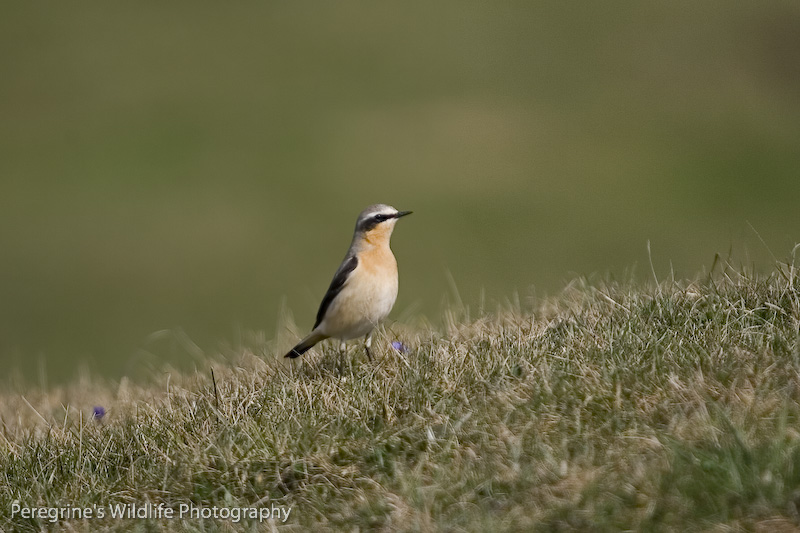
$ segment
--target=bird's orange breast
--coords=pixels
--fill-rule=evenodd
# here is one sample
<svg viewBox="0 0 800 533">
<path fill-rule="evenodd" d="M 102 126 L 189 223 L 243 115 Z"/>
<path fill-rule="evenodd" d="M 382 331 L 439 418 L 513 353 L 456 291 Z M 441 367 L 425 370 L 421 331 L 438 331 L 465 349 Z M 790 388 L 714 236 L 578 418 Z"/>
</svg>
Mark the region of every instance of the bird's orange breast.
<svg viewBox="0 0 800 533">
<path fill-rule="evenodd" d="M 388 245 L 376 246 L 364 251 L 359 254 L 359 263 L 367 273 L 378 276 L 397 277 L 397 267 L 396 260 Z"/>
</svg>

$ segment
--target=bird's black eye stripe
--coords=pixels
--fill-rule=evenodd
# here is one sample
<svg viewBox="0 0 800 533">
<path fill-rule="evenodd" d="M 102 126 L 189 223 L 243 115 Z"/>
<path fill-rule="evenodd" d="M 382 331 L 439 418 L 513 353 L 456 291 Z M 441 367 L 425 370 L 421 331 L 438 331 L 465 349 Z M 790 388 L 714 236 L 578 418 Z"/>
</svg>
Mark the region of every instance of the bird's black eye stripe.
<svg viewBox="0 0 800 533">
<path fill-rule="evenodd" d="M 395 217 L 395 214 L 388 214 L 381 213 L 369 215 L 363 219 L 359 219 L 357 227 L 359 231 L 369 231 L 373 229 L 378 225 L 382 223 Z"/>
</svg>

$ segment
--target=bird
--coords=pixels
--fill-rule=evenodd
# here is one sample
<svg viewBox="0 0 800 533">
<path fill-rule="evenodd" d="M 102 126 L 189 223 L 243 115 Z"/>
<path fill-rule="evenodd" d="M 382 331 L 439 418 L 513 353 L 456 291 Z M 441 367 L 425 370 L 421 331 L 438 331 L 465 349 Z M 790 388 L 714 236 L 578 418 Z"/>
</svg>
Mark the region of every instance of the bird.
<svg viewBox="0 0 800 533">
<path fill-rule="evenodd" d="M 371 362 L 371 333 L 375 326 L 388 316 L 395 302 L 398 291 L 398 273 L 396 260 L 390 248 L 390 238 L 397 220 L 412 213 L 411 211 L 400 211 L 386 204 L 374 204 L 364 209 L 358 216 L 351 244 L 328 289 L 321 302 L 312 331 L 283 357 L 296 359 L 319 342 L 329 338 L 339 339 L 344 347 L 344 341 L 364 336 L 366 355 Z"/>
</svg>

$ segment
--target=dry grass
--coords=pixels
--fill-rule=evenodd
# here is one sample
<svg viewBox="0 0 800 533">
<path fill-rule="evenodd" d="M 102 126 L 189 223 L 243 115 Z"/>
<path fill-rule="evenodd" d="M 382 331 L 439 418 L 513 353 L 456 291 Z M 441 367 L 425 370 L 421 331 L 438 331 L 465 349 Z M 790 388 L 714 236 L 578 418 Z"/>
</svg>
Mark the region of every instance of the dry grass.
<svg viewBox="0 0 800 533">
<path fill-rule="evenodd" d="M 764 277 L 727 268 L 693 281 L 669 281 L 647 287 L 630 283 L 574 281 L 560 296 L 537 304 L 536 310 L 507 309 L 471 320 L 465 309 L 448 315 L 441 331 L 426 330 L 404 337 L 408 353 L 396 352 L 382 334 L 374 366 L 354 351 L 344 363 L 332 347 L 312 353 L 295 366 L 243 350 L 233 362 L 208 361 L 215 370 L 191 375 L 165 374 L 149 385 L 103 383 L 87 378 L 69 387 L 44 392 L 32 390 L 2 392 L 0 436 L 0 529 L 30 531 L 51 527 L 66 529 L 240 531 L 281 524 L 206 520 L 66 520 L 55 523 L 11 515 L 12 501 L 27 506 L 105 506 L 120 502 L 180 504 L 293 508 L 285 527 L 290 530 L 517 531 L 597 530 L 786 531 L 800 527 L 800 280 L 793 260 Z M 101 422 L 90 419 L 93 404 L 109 408 Z"/>
</svg>

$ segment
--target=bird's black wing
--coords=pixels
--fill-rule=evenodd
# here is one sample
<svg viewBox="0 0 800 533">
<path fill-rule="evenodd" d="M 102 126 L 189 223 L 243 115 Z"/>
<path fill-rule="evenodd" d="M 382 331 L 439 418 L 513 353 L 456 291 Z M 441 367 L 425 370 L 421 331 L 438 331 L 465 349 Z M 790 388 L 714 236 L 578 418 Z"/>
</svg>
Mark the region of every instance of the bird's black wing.
<svg viewBox="0 0 800 533">
<path fill-rule="evenodd" d="M 321 323 L 330 304 L 343 288 L 351 272 L 355 269 L 358 264 L 357 256 L 353 255 L 345 259 L 345 260 L 336 272 L 328 290 L 323 299 L 317 314 L 316 321 L 314 325 L 314 329 Z"/>
</svg>

